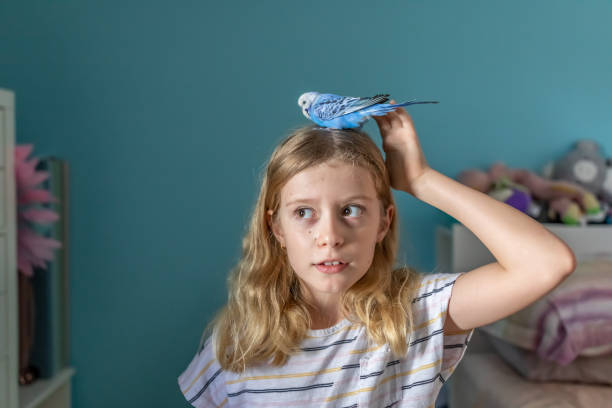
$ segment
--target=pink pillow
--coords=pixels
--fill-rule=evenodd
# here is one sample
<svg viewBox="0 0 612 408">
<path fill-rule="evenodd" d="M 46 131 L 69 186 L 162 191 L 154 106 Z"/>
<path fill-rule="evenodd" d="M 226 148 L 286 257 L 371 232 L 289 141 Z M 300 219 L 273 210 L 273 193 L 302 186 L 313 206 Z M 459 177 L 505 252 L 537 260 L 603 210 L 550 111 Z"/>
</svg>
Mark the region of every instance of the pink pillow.
<svg viewBox="0 0 612 408">
<path fill-rule="evenodd" d="M 481 328 L 485 333 L 514 345 L 536 353 L 540 358 L 558 363 L 562 365 L 567 365 L 579 356 L 591 356 L 609 354 L 612 350 L 612 259 L 593 257 L 595 258 L 579 260 L 575 271 L 554 290 L 531 305 L 508 317 Z"/>
</svg>

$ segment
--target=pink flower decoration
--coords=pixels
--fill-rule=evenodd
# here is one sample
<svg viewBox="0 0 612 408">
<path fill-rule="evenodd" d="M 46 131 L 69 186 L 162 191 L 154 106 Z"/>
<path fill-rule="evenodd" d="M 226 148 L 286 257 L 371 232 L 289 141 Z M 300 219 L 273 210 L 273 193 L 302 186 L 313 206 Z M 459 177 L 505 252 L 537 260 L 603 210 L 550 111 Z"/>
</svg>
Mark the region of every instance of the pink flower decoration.
<svg viewBox="0 0 612 408">
<path fill-rule="evenodd" d="M 61 247 L 61 243 L 54 239 L 41 236 L 32 228 L 33 224 L 50 225 L 56 222 L 59 217 L 55 211 L 36 207 L 41 204 L 59 201 L 49 191 L 38 187 L 41 183 L 50 177 L 49 172 L 36 170 L 39 159 L 34 157 L 27 159 L 33 149 L 33 145 L 16 145 L 14 150 L 15 154 L 15 172 L 17 200 L 17 265 L 20 272 L 29 277 L 33 277 L 33 267 L 47 269 L 47 261 L 53 260 L 54 250 Z"/>
</svg>

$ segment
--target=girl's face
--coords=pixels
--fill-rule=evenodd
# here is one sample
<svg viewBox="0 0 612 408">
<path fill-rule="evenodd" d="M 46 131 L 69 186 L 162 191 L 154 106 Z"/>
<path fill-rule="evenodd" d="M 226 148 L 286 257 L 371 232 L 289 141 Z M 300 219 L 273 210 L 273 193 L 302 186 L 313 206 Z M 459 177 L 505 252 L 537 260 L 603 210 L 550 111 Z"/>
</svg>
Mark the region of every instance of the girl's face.
<svg viewBox="0 0 612 408">
<path fill-rule="evenodd" d="M 300 279 L 306 286 L 316 303 L 323 305 L 330 305 L 339 300 L 339 296 L 356 282 L 366 273 L 372 262 L 376 243 L 382 241 L 389 228 L 394 210 L 392 204 L 383 212 L 377 195 L 372 177 L 368 170 L 339 161 L 331 161 L 324 164 L 309 168 L 297 174 L 288 181 L 281 191 L 278 219 L 272 225 L 273 232 L 282 245 L 286 247 L 289 262 Z M 347 265 L 339 273 L 325 273 L 316 266 L 326 260 L 339 260 Z"/>
</svg>

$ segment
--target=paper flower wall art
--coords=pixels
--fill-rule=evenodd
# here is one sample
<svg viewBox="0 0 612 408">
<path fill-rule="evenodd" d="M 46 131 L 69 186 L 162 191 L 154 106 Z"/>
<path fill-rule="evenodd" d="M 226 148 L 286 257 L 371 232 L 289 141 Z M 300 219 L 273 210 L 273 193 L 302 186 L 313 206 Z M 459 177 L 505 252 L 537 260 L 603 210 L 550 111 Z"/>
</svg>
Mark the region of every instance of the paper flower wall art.
<svg viewBox="0 0 612 408">
<path fill-rule="evenodd" d="M 46 171 L 39 171 L 35 169 L 40 160 L 34 157 L 27 159 L 33 149 L 33 145 L 16 145 L 14 150 L 15 154 L 15 169 L 17 209 L 17 269 L 26 276 L 33 277 L 34 267 L 39 267 L 43 269 L 47 269 L 46 261 L 53 260 L 54 250 L 61 247 L 61 243 L 54 239 L 46 237 L 37 232 L 35 225 L 51 225 L 57 221 L 59 217 L 55 211 L 46 208 L 42 208 L 41 204 L 50 203 L 59 201 L 49 191 L 39 187 L 41 183 L 50 177 L 50 173 Z"/>
</svg>

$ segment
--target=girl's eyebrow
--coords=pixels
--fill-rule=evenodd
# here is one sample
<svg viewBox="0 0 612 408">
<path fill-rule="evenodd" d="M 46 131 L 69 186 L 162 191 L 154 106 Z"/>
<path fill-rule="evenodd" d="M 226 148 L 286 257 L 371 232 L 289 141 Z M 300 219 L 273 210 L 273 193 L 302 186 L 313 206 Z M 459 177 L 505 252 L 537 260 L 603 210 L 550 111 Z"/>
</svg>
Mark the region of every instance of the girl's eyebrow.
<svg viewBox="0 0 612 408">
<path fill-rule="evenodd" d="M 285 204 L 286 207 L 290 206 L 299 202 L 308 203 L 314 202 L 318 201 L 316 199 L 304 198 L 297 198 Z M 374 198 L 364 195 L 355 195 L 346 198 L 343 200 L 344 202 L 359 199 L 367 201 L 372 201 L 373 199 Z"/>
</svg>

